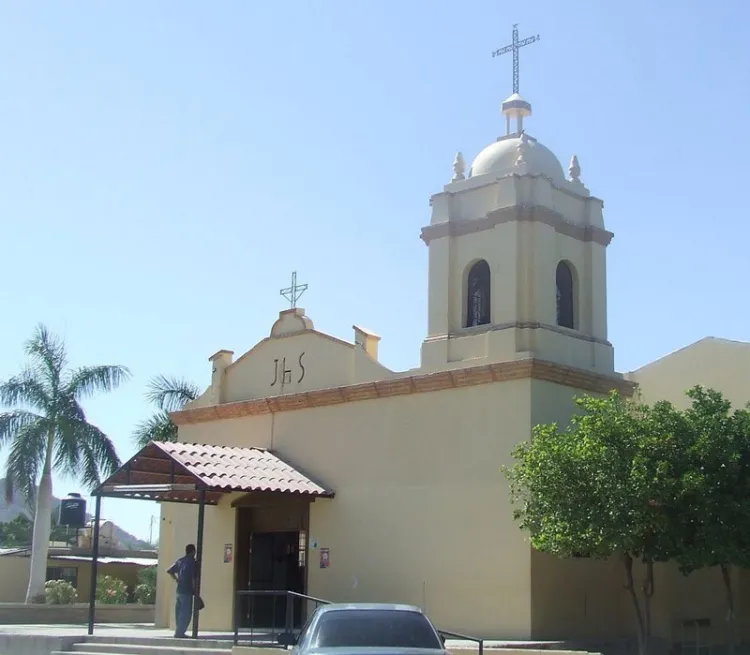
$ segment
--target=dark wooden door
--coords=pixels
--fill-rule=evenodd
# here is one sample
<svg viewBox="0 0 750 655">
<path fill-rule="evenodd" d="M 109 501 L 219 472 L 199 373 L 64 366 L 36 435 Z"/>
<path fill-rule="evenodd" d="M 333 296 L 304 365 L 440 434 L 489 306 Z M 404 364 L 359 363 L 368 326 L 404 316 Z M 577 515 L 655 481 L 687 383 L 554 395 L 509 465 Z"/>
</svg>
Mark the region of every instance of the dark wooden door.
<svg viewBox="0 0 750 655">
<path fill-rule="evenodd" d="M 300 567 L 299 544 L 299 532 L 269 532 L 267 533 L 253 533 L 251 537 L 250 570 L 249 588 L 252 590 L 281 592 L 286 591 L 304 592 L 304 570 Z M 254 596 L 248 599 L 248 622 L 257 627 L 264 627 L 279 630 L 285 625 L 287 606 L 287 602 L 293 602 L 295 623 L 299 622 L 302 603 L 282 594 Z"/>
</svg>

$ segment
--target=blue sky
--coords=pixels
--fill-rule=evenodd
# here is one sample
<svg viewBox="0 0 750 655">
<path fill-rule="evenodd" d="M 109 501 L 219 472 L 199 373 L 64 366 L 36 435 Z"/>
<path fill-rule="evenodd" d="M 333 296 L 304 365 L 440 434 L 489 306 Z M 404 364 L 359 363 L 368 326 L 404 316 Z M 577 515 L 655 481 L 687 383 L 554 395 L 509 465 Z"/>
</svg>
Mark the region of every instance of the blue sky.
<svg viewBox="0 0 750 655">
<path fill-rule="evenodd" d="M 301 303 L 321 330 L 349 339 L 355 321 L 382 334 L 381 359 L 396 370 L 416 366 L 426 326 L 427 251 L 418 232 L 429 220 L 428 198 L 449 180 L 454 153 L 462 149 L 468 161 L 504 131 L 498 105 L 511 91 L 511 58 L 493 59 L 490 52 L 510 41 L 512 23 L 520 23 L 521 37 L 539 33 L 542 40 L 521 52 L 521 92 L 535 107 L 526 129 L 555 152 L 566 167 L 571 154 L 578 154 L 584 183 L 605 202 L 606 225 L 616 236 L 608 252 L 609 325 L 619 370 L 629 370 L 707 335 L 750 340 L 746 285 L 750 272 L 746 153 L 750 151 L 750 47 L 745 31 L 750 9 L 744 2 L 525 2 L 366 2 L 136 1 L 115 3 L 53 1 L 42 3 L 0 2 L 0 277 L 0 380 L 17 372 L 23 364 L 22 344 L 39 321 L 66 338 L 73 364 L 120 363 L 132 368 L 133 379 L 117 393 L 88 403 L 89 418 L 112 436 L 123 460 L 133 454 L 130 432 L 150 411 L 142 396 L 146 382 L 154 374 L 183 376 L 205 386 L 211 377 L 207 357 L 222 347 L 241 354 L 265 336 L 284 303 L 278 294 L 295 268 L 309 287 Z M 148 536 L 152 505 L 105 500 L 104 514 L 138 536 Z M 78 489 L 74 482 L 57 479 L 56 494 Z"/>
</svg>

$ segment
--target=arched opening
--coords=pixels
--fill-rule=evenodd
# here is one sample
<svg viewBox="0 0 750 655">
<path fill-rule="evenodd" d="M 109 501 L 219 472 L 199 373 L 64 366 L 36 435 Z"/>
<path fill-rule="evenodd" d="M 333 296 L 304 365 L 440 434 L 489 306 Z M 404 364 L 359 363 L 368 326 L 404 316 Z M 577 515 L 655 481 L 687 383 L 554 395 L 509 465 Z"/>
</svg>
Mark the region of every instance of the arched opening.
<svg viewBox="0 0 750 655">
<path fill-rule="evenodd" d="M 465 323 L 466 327 L 473 327 L 488 324 L 490 323 L 490 312 L 491 308 L 490 297 L 490 268 L 488 264 L 485 260 L 480 260 L 473 265 L 469 272 L 467 280 L 467 299 L 466 318 Z"/>
<path fill-rule="evenodd" d="M 557 265 L 556 276 L 556 293 L 557 315 L 557 325 L 575 330 L 574 283 L 574 279 L 572 267 L 566 262 L 562 261 Z"/>
</svg>

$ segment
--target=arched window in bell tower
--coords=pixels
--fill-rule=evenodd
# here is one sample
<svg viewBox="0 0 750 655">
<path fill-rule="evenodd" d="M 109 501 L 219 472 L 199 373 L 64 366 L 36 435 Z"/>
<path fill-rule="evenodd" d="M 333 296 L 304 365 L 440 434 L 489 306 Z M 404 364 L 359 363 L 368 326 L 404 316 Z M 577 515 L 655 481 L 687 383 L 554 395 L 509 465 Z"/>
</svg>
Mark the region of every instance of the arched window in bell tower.
<svg viewBox="0 0 750 655">
<path fill-rule="evenodd" d="M 480 260 L 473 265 L 469 271 L 467 281 L 467 304 L 465 326 L 472 327 L 489 324 L 491 307 L 490 294 L 490 268 L 486 260 Z"/>
<path fill-rule="evenodd" d="M 557 265 L 556 276 L 556 293 L 557 315 L 557 325 L 575 330 L 574 285 L 574 280 L 573 271 L 569 263 L 562 261 Z"/>
</svg>

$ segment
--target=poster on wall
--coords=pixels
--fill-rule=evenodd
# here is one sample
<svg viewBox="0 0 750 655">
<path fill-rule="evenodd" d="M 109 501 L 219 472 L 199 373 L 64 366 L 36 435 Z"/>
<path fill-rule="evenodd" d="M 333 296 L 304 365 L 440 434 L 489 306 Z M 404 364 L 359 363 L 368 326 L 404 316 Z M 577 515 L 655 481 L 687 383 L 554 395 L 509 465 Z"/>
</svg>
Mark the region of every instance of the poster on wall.
<svg viewBox="0 0 750 655">
<path fill-rule="evenodd" d="M 232 544 L 226 544 L 224 547 L 224 563 L 230 563 L 232 562 L 232 558 L 233 548 Z"/>
<path fill-rule="evenodd" d="M 329 568 L 330 562 L 330 548 L 320 548 L 320 568 L 323 569 Z"/>
</svg>

